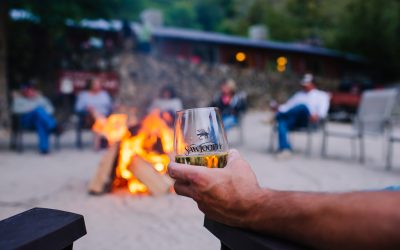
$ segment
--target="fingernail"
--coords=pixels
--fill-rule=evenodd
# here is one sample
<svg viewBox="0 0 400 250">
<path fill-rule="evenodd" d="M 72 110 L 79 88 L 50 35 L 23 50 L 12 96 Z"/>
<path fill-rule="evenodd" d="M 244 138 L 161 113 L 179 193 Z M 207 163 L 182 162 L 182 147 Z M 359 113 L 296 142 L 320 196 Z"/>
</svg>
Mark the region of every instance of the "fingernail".
<svg viewBox="0 0 400 250">
<path fill-rule="evenodd" d="M 171 169 L 171 167 L 168 168 L 168 175 L 169 173 L 170 177 L 174 177 L 175 175 L 174 171 Z"/>
</svg>

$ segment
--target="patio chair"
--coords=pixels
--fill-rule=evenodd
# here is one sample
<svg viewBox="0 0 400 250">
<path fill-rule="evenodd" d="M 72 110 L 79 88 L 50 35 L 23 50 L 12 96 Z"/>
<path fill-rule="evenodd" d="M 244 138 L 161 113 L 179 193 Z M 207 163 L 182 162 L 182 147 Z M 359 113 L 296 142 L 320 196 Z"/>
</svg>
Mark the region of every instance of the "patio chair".
<svg viewBox="0 0 400 250">
<path fill-rule="evenodd" d="M 327 141 L 328 137 L 335 137 L 349 139 L 352 143 L 353 146 L 358 139 L 359 143 L 359 160 L 362 164 L 365 160 L 365 147 L 364 138 L 365 134 L 383 135 L 390 124 L 391 115 L 398 93 L 396 89 L 387 89 L 383 90 L 375 90 L 365 91 L 362 96 L 360 105 L 356 116 L 353 122 L 353 128 L 349 131 L 336 131 L 328 128 L 328 126 L 325 126 L 323 132 L 323 136 L 321 152 L 322 157 L 327 157 L 327 148 L 328 144 Z"/>
<path fill-rule="evenodd" d="M 308 157 L 309 156 L 311 155 L 312 147 L 312 138 L 314 134 L 322 130 L 325 125 L 325 119 L 322 119 L 317 122 L 313 123 L 309 123 L 307 127 L 303 127 L 295 129 L 290 131 L 290 133 L 302 133 L 306 134 L 307 139 L 306 140 L 306 149 L 305 153 Z M 271 129 L 269 147 L 268 152 L 273 153 L 276 147 L 275 143 L 277 135 L 277 124 L 273 124 Z"/>
<path fill-rule="evenodd" d="M 388 142 L 386 156 L 386 169 L 389 170 L 392 168 L 392 164 L 393 150 L 394 143 L 400 143 L 400 133 L 394 133 L 393 128 L 394 128 L 396 124 L 400 124 L 400 88 L 397 89 L 399 93 L 397 97 L 397 105 L 395 105 L 394 109 L 393 114 L 389 128 L 387 142 Z"/>
<path fill-rule="evenodd" d="M 14 150 L 18 152 L 23 152 L 24 148 L 23 137 L 24 133 L 29 132 L 35 132 L 34 128 L 23 128 L 21 125 L 20 119 L 20 115 L 16 114 L 12 114 L 11 117 L 11 125 L 10 138 L 10 142 L 9 146 L 11 150 Z M 54 137 L 54 141 L 55 149 L 59 149 L 60 147 L 60 134 L 54 133 L 53 132 Z"/>
<path fill-rule="evenodd" d="M 233 101 L 240 102 L 241 102 L 240 106 L 242 107 L 237 116 L 238 123 L 233 128 L 233 129 L 237 129 L 239 134 L 239 145 L 243 145 L 245 141 L 244 140 L 244 131 L 243 124 L 244 119 L 247 109 L 247 93 L 246 93 L 243 91 L 242 91 L 238 93 L 236 99 Z"/>
<path fill-rule="evenodd" d="M 388 144 L 386 160 L 386 169 L 389 170 L 392 168 L 392 164 L 393 150 L 393 144 L 397 142 L 398 143 L 400 143 L 400 135 L 395 135 L 391 133 L 390 132 L 388 139 Z"/>
</svg>

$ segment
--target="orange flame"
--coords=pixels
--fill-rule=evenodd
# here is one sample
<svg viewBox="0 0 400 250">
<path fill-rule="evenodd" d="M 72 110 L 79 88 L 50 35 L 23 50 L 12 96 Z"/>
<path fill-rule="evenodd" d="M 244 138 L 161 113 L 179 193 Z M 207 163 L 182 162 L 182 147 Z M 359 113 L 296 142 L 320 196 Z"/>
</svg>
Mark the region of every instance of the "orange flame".
<svg viewBox="0 0 400 250">
<path fill-rule="evenodd" d="M 96 121 L 93 130 L 105 135 L 111 141 L 121 141 L 119 152 L 119 160 L 116 169 L 116 177 L 121 178 L 127 181 L 128 188 L 130 192 L 135 194 L 148 193 L 147 187 L 136 178 L 133 173 L 129 170 L 129 166 L 133 157 L 138 156 L 152 164 L 155 170 L 161 174 L 165 174 L 170 160 L 168 154 L 173 152 L 173 131 L 161 117 L 163 117 L 159 110 L 155 110 L 145 117 L 137 134 L 133 135 L 130 133 L 126 125 L 127 115 L 111 115 L 108 119 Z"/>
<path fill-rule="evenodd" d="M 93 123 L 92 129 L 93 131 L 102 135 L 106 137 L 110 145 L 111 144 L 112 144 L 119 141 L 123 138 L 123 136 L 127 134 L 128 130 L 126 123 L 127 124 L 128 117 L 124 114 L 113 114 L 108 117 L 109 118 L 101 117 L 96 119 L 94 125 Z"/>
</svg>

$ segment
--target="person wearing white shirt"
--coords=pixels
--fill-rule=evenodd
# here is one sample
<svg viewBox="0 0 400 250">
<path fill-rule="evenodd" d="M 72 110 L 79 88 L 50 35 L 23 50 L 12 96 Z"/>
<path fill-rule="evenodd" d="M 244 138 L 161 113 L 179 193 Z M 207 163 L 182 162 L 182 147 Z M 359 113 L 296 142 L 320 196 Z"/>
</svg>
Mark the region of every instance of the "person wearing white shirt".
<svg viewBox="0 0 400 250">
<path fill-rule="evenodd" d="M 279 149 L 279 155 L 290 155 L 292 148 L 288 138 L 288 132 L 295 129 L 308 126 L 309 123 L 315 123 L 327 116 L 330 98 L 328 93 L 317 89 L 314 83 L 314 78 L 312 74 L 305 74 L 301 82 L 302 90 L 293 95 L 285 104 L 279 106 L 276 118 L 278 131 Z"/>
</svg>

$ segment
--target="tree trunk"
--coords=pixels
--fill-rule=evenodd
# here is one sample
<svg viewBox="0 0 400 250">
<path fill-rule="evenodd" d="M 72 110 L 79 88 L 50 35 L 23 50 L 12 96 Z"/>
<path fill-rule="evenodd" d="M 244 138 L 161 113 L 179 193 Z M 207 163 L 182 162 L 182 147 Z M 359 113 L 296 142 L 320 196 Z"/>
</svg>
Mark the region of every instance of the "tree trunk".
<svg viewBox="0 0 400 250">
<path fill-rule="evenodd" d="M 8 93 L 7 72 L 7 44 L 6 25 L 8 17 L 8 10 L 7 1 L 0 1 L 0 127 L 9 127 L 9 118 L 8 97 Z"/>
</svg>

